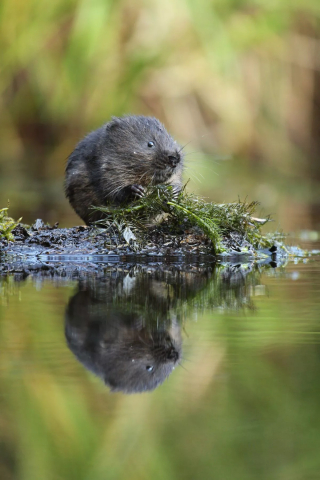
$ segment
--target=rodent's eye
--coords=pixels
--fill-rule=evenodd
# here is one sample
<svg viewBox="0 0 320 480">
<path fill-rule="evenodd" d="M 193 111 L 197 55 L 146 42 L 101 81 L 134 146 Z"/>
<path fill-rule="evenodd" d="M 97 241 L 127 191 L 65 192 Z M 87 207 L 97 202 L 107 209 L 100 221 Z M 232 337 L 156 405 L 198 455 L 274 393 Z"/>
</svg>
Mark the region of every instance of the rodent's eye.
<svg viewBox="0 0 320 480">
<path fill-rule="evenodd" d="M 146 368 L 147 371 L 150 372 L 152 371 L 154 367 L 149 365 L 147 365 Z"/>
<path fill-rule="evenodd" d="M 150 141 L 148 143 L 148 147 L 151 148 L 154 146 L 154 142 Z"/>
</svg>

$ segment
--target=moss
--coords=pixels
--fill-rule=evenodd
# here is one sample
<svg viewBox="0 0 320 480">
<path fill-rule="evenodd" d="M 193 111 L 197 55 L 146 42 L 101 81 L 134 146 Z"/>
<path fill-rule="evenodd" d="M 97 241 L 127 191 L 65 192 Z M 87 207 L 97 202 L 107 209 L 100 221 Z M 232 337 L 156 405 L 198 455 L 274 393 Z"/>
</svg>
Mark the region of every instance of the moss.
<svg viewBox="0 0 320 480">
<path fill-rule="evenodd" d="M 14 237 L 12 233 L 11 234 L 12 231 L 18 224 L 21 220 L 21 217 L 18 221 L 14 221 L 11 217 L 8 216 L 8 208 L 2 208 L 4 209 L 0 209 L 0 238 L 4 238 L 9 241 L 13 241 Z"/>
<path fill-rule="evenodd" d="M 273 243 L 273 238 L 262 235 L 261 228 L 269 219 L 261 220 L 253 217 L 259 202 L 240 202 L 225 204 L 217 204 L 205 201 L 201 197 L 186 193 L 184 189 L 176 199 L 172 194 L 172 188 L 167 186 L 149 187 L 146 196 L 124 207 L 105 207 L 93 208 L 104 214 L 104 218 L 96 223 L 101 226 L 117 230 L 129 243 L 131 239 L 142 244 L 147 241 L 148 233 L 148 226 L 157 222 L 158 216 L 162 216 L 162 227 L 174 233 L 180 231 L 186 232 L 191 228 L 197 227 L 211 240 L 213 252 L 217 254 L 226 252 L 226 240 L 235 234 L 252 246 L 254 250 L 271 247 Z M 165 213 L 165 219 L 163 222 L 163 213 Z"/>
</svg>

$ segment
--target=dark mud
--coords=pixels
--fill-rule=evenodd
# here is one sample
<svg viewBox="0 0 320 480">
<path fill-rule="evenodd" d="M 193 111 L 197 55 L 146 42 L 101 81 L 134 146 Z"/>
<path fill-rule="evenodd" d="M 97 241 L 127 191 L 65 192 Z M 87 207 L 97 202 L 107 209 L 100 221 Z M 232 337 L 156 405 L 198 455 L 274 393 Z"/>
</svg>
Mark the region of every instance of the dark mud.
<svg viewBox="0 0 320 480">
<path fill-rule="evenodd" d="M 224 242 L 228 253 L 222 257 L 215 257 L 212 252 L 211 241 L 198 229 L 191 230 L 179 235 L 166 232 L 163 227 L 155 227 L 149 231 L 146 244 L 140 250 L 136 244 L 128 244 L 119 234 L 94 227 L 81 226 L 70 228 L 58 228 L 58 224 L 52 226 L 44 224 L 42 220 L 37 220 L 31 228 L 20 224 L 12 231 L 15 241 L 0 240 L 0 274 L 15 273 L 25 275 L 39 271 L 50 273 L 54 272 L 62 274 L 68 270 L 68 265 L 73 270 L 97 270 L 102 269 L 104 265 L 112 263 L 153 263 L 180 262 L 197 264 L 221 262 L 227 260 L 232 263 L 246 263 L 249 258 L 251 263 L 257 256 L 252 246 L 237 234 L 230 235 Z M 266 262 L 277 262 L 279 252 L 275 246 L 270 249 L 260 253 L 259 258 Z M 242 252 L 243 247 L 247 252 L 245 256 Z"/>
</svg>

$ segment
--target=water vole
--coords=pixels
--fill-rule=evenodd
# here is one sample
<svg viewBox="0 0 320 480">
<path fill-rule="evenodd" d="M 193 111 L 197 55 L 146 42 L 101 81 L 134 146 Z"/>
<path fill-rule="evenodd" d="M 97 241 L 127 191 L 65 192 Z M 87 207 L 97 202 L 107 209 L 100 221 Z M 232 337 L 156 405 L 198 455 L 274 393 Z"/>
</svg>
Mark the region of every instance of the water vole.
<svg viewBox="0 0 320 480">
<path fill-rule="evenodd" d="M 120 205 L 144 194 L 144 188 L 150 185 L 165 184 L 172 185 L 174 192 L 178 193 L 182 186 L 182 178 L 183 160 L 180 147 L 168 133 L 160 121 L 153 117 L 137 116 L 128 116 L 120 118 L 114 118 L 100 128 L 92 132 L 81 141 L 69 157 L 66 169 L 66 194 L 72 206 L 78 215 L 88 224 L 101 218 L 100 213 L 92 211 L 91 206 L 111 205 Z"/>
</svg>

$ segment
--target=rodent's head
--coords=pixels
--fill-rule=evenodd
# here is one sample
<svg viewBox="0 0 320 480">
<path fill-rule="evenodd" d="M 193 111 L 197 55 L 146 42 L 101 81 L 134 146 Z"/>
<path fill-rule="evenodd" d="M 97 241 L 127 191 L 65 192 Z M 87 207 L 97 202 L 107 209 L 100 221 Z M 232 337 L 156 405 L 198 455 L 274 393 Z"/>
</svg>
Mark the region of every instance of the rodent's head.
<svg viewBox="0 0 320 480">
<path fill-rule="evenodd" d="M 112 154 L 121 165 L 134 166 L 138 175 L 144 176 L 144 180 L 150 183 L 155 184 L 164 182 L 172 176 L 176 169 L 182 162 L 181 148 L 169 134 L 159 120 L 153 117 L 137 116 L 127 116 L 120 118 L 114 117 L 106 126 L 107 134 L 105 147 L 112 150 Z"/>
</svg>

